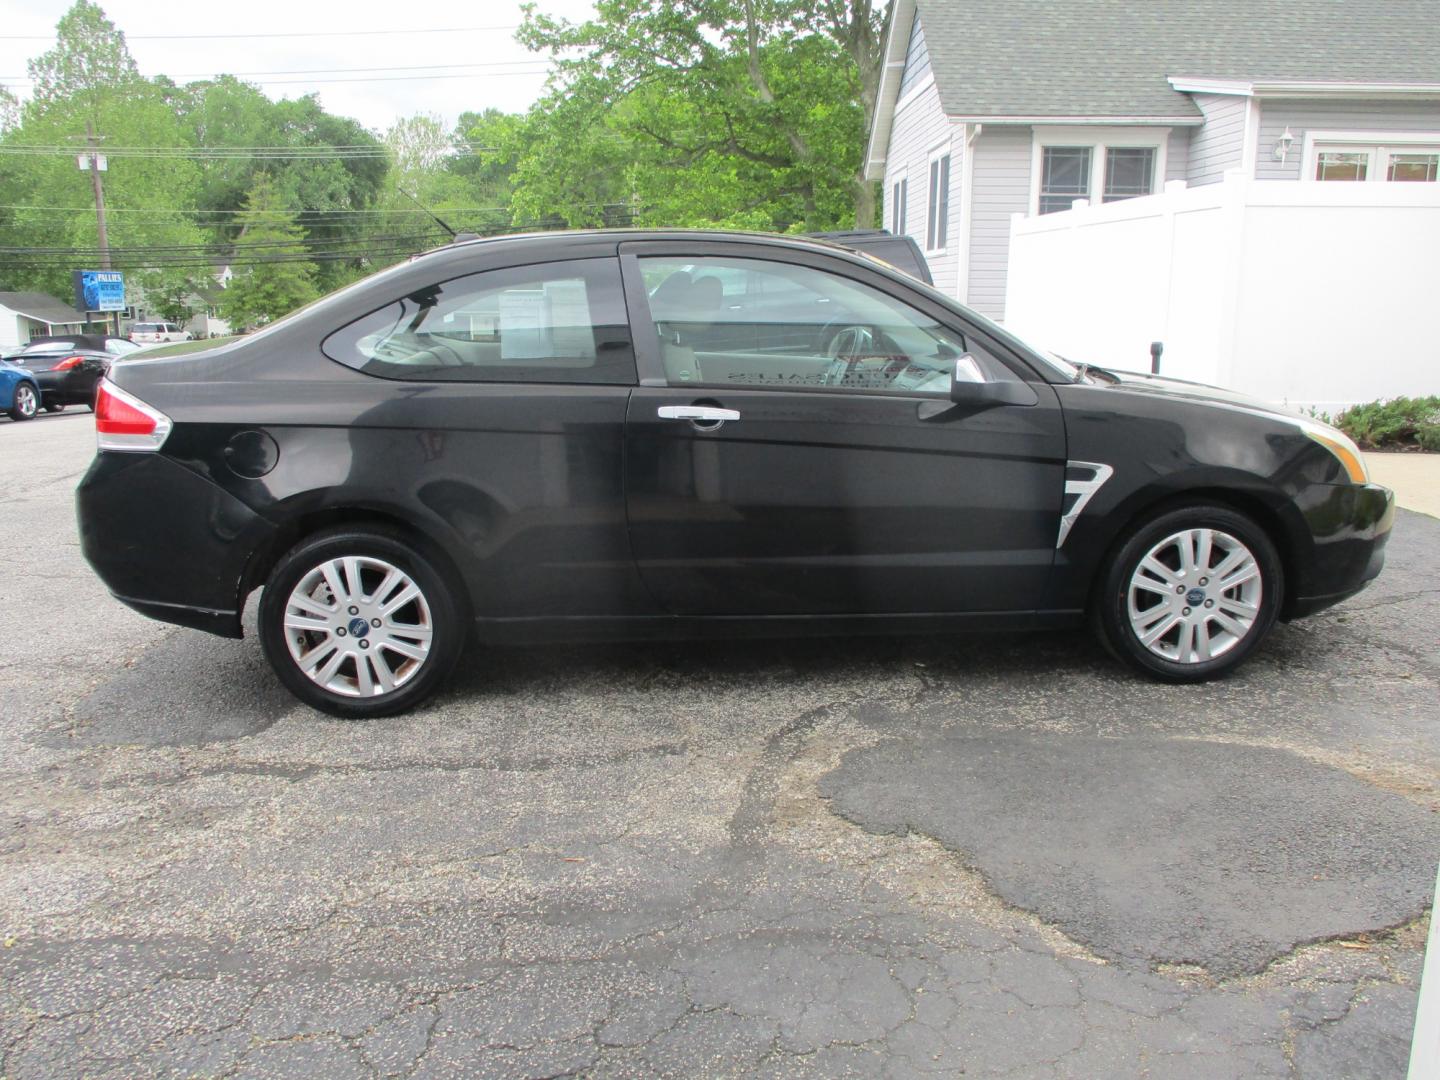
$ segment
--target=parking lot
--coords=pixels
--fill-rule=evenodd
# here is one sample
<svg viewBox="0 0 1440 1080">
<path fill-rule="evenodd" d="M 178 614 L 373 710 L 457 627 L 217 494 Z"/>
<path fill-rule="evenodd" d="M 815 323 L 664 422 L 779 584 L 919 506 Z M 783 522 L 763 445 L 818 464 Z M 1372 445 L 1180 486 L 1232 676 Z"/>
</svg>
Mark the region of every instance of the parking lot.
<svg viewBox="0 0 1440 1080">
<path fill-rule="evenodd" d="M 630 645 L 473 651 L 436 703 L 410 716 L 356 725 L 298 707 L 270 676 L 253 635 L 238 643 L 148 621 L 109 598 L 78 553 L 71 494 L 93 451 L 88 412 L 0 422 L 4 477 L 0 590 L 0 799 L 0 1076 L 612 1076 L 1403 1077 L 1440 841 L 1440 521 L 1401 510 L 1384 576 L 1351 602 L 1278 631 L 1235 678 L 1200 688 L 1167 687 L 1129 675 L 1082 635 Z"/>
</svg>

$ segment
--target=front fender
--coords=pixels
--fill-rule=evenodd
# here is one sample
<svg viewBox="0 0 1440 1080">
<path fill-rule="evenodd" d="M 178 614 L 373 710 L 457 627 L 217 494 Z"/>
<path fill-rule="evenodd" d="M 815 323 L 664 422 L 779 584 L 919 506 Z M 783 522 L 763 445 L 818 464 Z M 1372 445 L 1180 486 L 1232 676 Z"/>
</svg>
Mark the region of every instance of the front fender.
<svg viewBox="0 0 1440 1080">
<path fill-rule="evenodd" d="M 1279 549 L 1292 592 L 1310 588 L 1316 562 L 1317 537 L 1324 537 L 1335 490 L 1349 487 L 1332 455 L 1282 418 L 1110 387 L 1076 385 L 1056 388 L 1065 410 L 1070 461 L 1107 464 L 1115 471 L 1089 501 L 1058 552 L 1050 590 L 1050 606 L 1060 609 L 1084 608 L 1108 554 L 1137 521 L 1169 503 L 1187 500 L 1221 502 L 1249 515 L 1265 528 Z"/>
</svg>

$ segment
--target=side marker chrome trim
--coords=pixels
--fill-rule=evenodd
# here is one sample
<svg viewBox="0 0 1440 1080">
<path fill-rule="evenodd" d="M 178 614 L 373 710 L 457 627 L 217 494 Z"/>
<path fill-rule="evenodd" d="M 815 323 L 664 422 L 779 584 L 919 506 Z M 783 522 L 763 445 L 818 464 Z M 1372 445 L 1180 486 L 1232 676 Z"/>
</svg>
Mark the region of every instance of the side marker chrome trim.
<svg viewBox="0 0 1440 1080">
<path fill-rule="evenodd" d="M 1065 497 L 1075 496 L 1074 504 L 1062 515 L 1056 542 L 1057 551 L 1063 545 L 1073 525 L 1096 492 L 1110 479 L 1114 472 L 1113 468 L 1107 464 L 1071 460 L 1066 462 L 1066 471 L 1077 470 L 1090 470 L 1093 475 L 1088 479 L 1065 479 Z"/>
</svg>

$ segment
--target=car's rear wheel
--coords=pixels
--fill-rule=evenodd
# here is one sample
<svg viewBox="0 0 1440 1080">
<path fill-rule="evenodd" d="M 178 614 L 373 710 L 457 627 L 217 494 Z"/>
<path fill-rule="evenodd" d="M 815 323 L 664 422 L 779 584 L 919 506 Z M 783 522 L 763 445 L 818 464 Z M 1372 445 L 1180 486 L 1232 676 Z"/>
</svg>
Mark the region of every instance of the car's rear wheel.
<svg viewBox="0 0 1440 1080">
<path fill-rule="evenodd" d="M 1119 545 L 1098 586 L 1094 612 L 1103 641 L 1118 657 L 1150 675 L 1172 682 L 1199 682 L 1231 671 L 1254 651 L 1276 621 L 1284 591 L 1283 568 L 1274 544 L 1264 530 L 1250 518 L 1225 506 L 1196 504 L 1173 508 L 1138 523 Z"/>
<path fill-rule="evenodd" d="M 44 406 L 45 411 L 49 413 L 59 413 L 64 411 L 66 405 L 59 403 L 45 403 Z"/>
<path fill-rule="evenodd" d="M 38 411 L 40 400 L 39 395 L 34 386 L 28 383 L 20 383 L 15 387 L 9 414 L 15 422 L 33 418 Z"/>
<path fill-rule="evenodd" d="M 301 701 L 334 715 L 357 718 L 392 715 L 415 707 L 435 692 L 456 662 L 466 638 L 462 604 L 436 564 L 405 537 L 376 529 L 339 528 L 314 535 L 287 552 L 276 565 L 263 592 L 259 612 L 259 630 L 264 652 L 281 680 Z"/>
</svg>

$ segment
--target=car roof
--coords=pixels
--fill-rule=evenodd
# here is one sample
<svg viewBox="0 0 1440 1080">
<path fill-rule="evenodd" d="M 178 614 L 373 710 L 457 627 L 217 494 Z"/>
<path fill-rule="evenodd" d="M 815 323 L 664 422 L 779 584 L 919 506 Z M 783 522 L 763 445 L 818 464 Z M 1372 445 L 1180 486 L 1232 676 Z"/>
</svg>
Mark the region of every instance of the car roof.
<svg viewBox="0 0 1440 1080">
<path fill-rule="evenodd" d="M 841 243 L 813 236 L 754 231 L 670 227 L 666 228 L 614 228 L 536 231 L 479 237 L 466 237 L 420 254 L 421 259 L 447 251 L 512 243 L 572 241 L 613 238 L 617 243 L 632 242 L 684 240 L 701 241 L 736 241 L 757 242 L 792 248 L 842 251 L 853 254 L 853 249 Z"/>
<path fill-rule="evenodd" d="M 85 333 L 43 336 L 31 339 L 29 342 L 19 347 L 21 349 L 52 344 L 58 347 L 69 345 L 82 350 L 105 351 L 105 341 L 114 335 L 100 335 Z"/>
<path fill-rule="evenodd" d="M 823 253 L 861 263 L 872 269 L 895 274 L 913 282 L 916 275 L 868 252 L 827 239 L 799 234 L 783 234 L 755 231 L 653 227 L 649 228 L 609 228 L 538 231 L 479 237 L 464 235 L 452 242 L 414 255 L 399 267 L 422 271 L 434 268 L 449 272 L 452 263 L 457 269 L 468 265 L 468 257 L 492 253 L 498 258 L 522 251 L 535 256 L 537 261 L 595 257 L 614 253 L 622 244 L 673 241 L 697 243 L 738 242 L 801 252 Z"/>
</svg>

